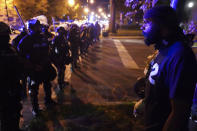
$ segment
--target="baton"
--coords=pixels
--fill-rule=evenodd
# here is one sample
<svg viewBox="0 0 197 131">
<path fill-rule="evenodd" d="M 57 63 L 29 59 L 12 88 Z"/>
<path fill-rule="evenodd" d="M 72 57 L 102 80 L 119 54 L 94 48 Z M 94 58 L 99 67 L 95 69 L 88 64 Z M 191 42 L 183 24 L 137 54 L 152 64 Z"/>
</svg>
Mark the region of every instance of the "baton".
<svg viewBox="0 0 197 131">
<path fill-rule="evenodd" d="M 21 22 L 25 28 L 26 33 L 29 34 L 29 32 L 20 14 L 16 6 L 14 4 L 14 7 Z"/>
</svg>

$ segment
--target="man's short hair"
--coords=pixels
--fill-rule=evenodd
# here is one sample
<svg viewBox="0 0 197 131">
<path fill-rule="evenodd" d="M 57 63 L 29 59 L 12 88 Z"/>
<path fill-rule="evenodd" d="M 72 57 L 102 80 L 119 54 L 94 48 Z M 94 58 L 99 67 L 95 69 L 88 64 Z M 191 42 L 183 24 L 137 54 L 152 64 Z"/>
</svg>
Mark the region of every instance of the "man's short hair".
<svg viewBox="0 0 197 131">
<path fill-rule="evenodd" d="M 168 6 L 156 6 L 152 8 L 145 13 L 144 18 L 146 19 L 150 19 L 154 22 L 161 24 L 167 27 L 175 27 L 179 26 L 179 23 L 178 18 L 176 12 L 172 7 Z"/>
</svg>

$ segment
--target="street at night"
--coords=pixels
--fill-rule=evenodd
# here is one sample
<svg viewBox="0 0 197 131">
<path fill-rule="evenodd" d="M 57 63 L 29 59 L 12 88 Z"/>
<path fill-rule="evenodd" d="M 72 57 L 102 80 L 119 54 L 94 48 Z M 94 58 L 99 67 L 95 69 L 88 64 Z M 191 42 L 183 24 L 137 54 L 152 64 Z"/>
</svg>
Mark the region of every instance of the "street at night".
<svg viewBox="0 0 197 131">
<path fill-rule="evenodd" d="M 0 0 L 0 131 L 197 131 L 197 4 L 196 0 L 38 0 Z"/>
<path fill-rule="evenodd" d="M 110 105 L 117 106 L 124 104 L 128 105 L 130 105 L 128 112 L 124 112 L 129 114 L 128 118 L 132 116 L 132 103 L 139 99 L 134 92 L 133 86 L 136 81 L 138 77 L 145 75 L 143 73 L 148 54 L 149 56 L 154 50 L 147 48 L 144 44 L 143 39 L 132 38 L 130 35 L 130 38 L 126 37 L 118 38 L 116 37 L 102 38 L 101 41 L 90 47 L 89 51 L 86 57 L 80 59 L 80 68 L 73 73 L 69 64 L 66 68 L 65 74 L 65 81 L 69 82 L 64 91 L 64 99 L 63 103 L 68 105 L 73 104 L 80 102 L 86 105 L 90 104 L 93 106 L 99 106 L 103 105 L 106 106 Z M 25 101 L 24 106 L 23 115 L 24 119 L 21 124 L 27 124 L 32 117 L 31 112 L 31 106 L 30 101 Z M 53 80 L 53 97 L 56 101 L 58 99 L 57 92 L 57 80 Z M 40 102 L 42 107 L 44 102 L 43 99 L 44 93 L 42 87 L 40 90 L 41 92 L 39 96 L 39 104 Z M 59 117 L 60 124 L 63 120 L 66 124 L 69 120 L 68 118 L 64 120 Z M 66 125 L 62 124 L 62 129 L 67 129 Z M 121 46 L 125 49 L 118 50 L 117 47 Z M 75 119 L 81 119 L 77 117 L 87 117 L 78 115 Z M 77 99 L 80 101 L 73 101 L 72 99 Z M 120 45 L 116 46 L 117 40 Z M 55 124 L 53 120 L 50 120 L 51 123 Z M 73 97 L 73 90 L 74 92 L 74 98 Z"/>
</svg>

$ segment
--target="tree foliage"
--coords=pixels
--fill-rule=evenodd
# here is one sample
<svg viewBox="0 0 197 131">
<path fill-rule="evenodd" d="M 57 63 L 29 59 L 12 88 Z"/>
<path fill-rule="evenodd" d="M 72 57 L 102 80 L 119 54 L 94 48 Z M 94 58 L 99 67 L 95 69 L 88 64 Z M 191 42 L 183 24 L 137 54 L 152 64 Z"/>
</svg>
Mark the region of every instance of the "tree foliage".
<svg viewBox="0 0 197 131">
<path fill-rule="evenodd" d="M 128 7 L 125 8 L 125 4 L 124 4 L 126 0 L 116 0 L 116 10 L 117 10 L 121 12 L 127 12 L 131 9 Z"/>
<path fill-rule="evenodd" d="M 75 0 L 75 4 L 76 3 L 73 7 L 70 7 L 68 4 L 68 0 L 15 0 L 14 3 L 17 7 L 21 15 L 24 20 L 27 20 L 33 17 L 40 15 L 46 15 L 50 22 L 51 18 L 51 17 L 60 18 L 60 19 L 64 18 L 65 15 L 70 17 L 72 19 L 77 18 L 81 18 L 82 12 L 82 7 L 79 5 L 81 5 L 80 0 Z"/>
<path fill-rule="evenodd" d="M 47 14 L 48 2 L 47 0 L 15 0 L 14 3 L 17 7 L 19 11 L 20 12 L 23 19 L 26 20 L 27 20 L 35 16 L 41 15 L 45 15 Z"/>
<path fill-rule="evenodd" d="M 58 18 L 63 18 L 65 16 L 69 16 L 71 19 L 76 18 L 80 18 L 81 16 L 82 6 L 81 8 L 80 3 L 81 5 L 80 0 L 75 0 L 75 4 L 76 3 L 73 7 L 70 7 L 67 0 L 48 0 L 49 2 L 48 14 L 51 16 Z"/>
<path fill-rule="evenodd" d="M 136 21 L 140 22 L 141 19 L 142 21 L 143 15 L 148 9 L 149 9 L 156 5 L 162 5 L 160 4 L 170 5 L 170 1 L 172 0 L 125 0 L 125 6 L 132 9 L 132 11 L 128 12 L 126 15 L 126 16 L 131 18 L 132 19 L 136 20 Z"/>
</svg>

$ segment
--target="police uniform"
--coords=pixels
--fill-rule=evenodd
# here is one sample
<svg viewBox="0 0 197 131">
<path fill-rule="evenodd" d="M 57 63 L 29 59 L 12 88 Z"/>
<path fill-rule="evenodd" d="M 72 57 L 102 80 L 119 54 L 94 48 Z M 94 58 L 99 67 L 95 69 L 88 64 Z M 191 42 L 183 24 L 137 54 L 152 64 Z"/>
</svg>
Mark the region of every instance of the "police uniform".
<svg viewBox="0 0 197 131">
<path fill-rule="evenodd" d="M 9 36 L 9 34 L 4 35 L 1 30 L 7 26 L 9 30 L 9 28 L 5 23 L 1 22 L 0 23 L 0 38 L 1 42 L 0 47 L 0 61 L 1 59 L 0 66 L 0 81 L 1 85 L 0 92 L 0 115 L 1 125 L 0 130 L 3 131 L 18 131 L 19 129 L 20 110 L 22 109 L 22 106 L 20 102 L 21 98 L 21 91 L 19 81 L 21 77 L 23 70 L 23 65 L 16 51 L 8 42 L 8 40 L 3 40 L 4 38 Z"/>
<path fill-rule="evenodd" d="M 17 51 L 18 49 L 17 48 L 21 39 L 27 35 L 27 32 L 26 32 L 24 27 L 23 31 L 12 40 L 12 45 Z M 26 88 L 27 84 L 27 77 L 25 73 L 24 73 L 21 79 L 21 85 L 23 90 L 22 94 L 24 95 L 22 96 L 24 100 L 25 99 L 27 98 L 27 92 Z"/>
<path fill-rule="evenodd" d="M 12 42 L 12 46 L 17 50 L 18 45 L 21 39 L 27 35 L 28 34 L 24 31 L 22 31 L 19 35 L 15 36 L 17 37 L 13 39 Z"/>
<path fill-rule="evenodd" d="M 64 34 L 59 34 L 61 35 L 56 36 L 52 42 L 52 49 L 51 53 L 53 62 L 57 68 L 58 72 L 58 83 L 60 87 L 61 90 L 63 87 L 64 81 L 64 77 L 65 69 L 66 69 L 65 65 L 69 63 L 70 54 L 69 53 L 69 48 L 68 41 L 66 39 Z"/>
<path fill-rule="evenodd" d="M 47 106 L 52 102 L 51 95 L 51 83 L 50 83 L 56 76 L 56 72 L 54 68 L 52 67 L 51 62 L 49 55 L 49 44 L 47 39 L 42 35 L 38 33 L 33 33 L 29 35 L 28 35 L 21 40 L 19 46 L 21 57 L 22 55 L 25 59 L 31 63 L 32 68 L 33 69 L 28 71 L 28 75 L 30 78 L 29 84 L 31 100 L 33 108 L 33 111 L 37 114 L 39 111 L 38 96 L 39 86 L 42 82 L 44 84 L 45 98 L 45 105 Z"/>
<path fill-rule="evenodd" d="M 80 41 L 80 33 L 77 25 L 72 25 L 69 33 L 69 40 L 71 44 L 71 51 L 72 55 L 70 56 L 72 56 L 72 60 L 73 60 L 72 64 L 73 70 L 76 66 L 77 67 L 78 54 Z"/>
</svg>

